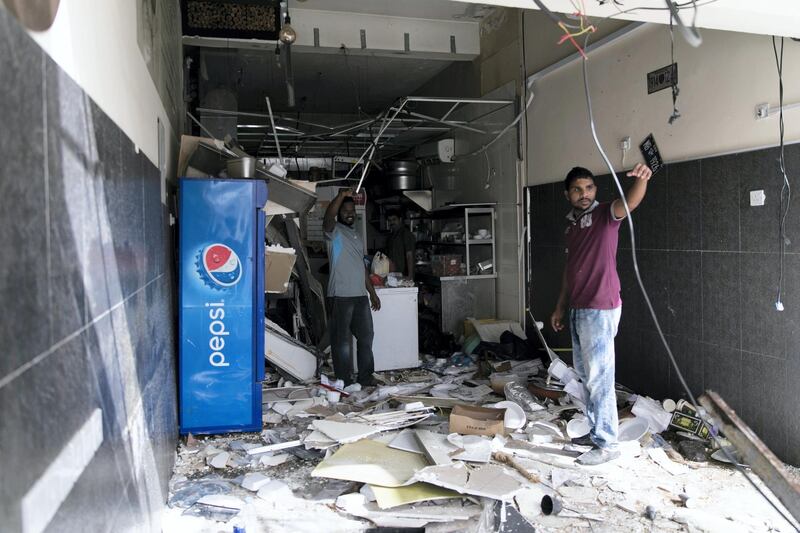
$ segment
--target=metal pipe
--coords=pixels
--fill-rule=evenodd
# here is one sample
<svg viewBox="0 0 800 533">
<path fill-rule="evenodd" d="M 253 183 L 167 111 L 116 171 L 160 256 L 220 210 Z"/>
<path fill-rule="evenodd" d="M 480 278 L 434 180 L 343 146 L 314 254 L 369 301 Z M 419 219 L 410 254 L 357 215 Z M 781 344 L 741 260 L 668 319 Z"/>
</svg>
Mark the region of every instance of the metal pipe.
<svg viewBox="0 0 800 533">
<path fill-rule="evenodd" d="M 394 120 L 409 100 L 407 98 L 403 98 L 400 105 L 396 110 L 394 114 L 388 121 L 384 118 L 384 123 L 373 141 L 372 146 L 376 146 L 380 139 L 383 133 Z M 362 154 L 357 162 L 348 172 L 345 177 L 345 179 L 348 178 L 355 168 L 362 162 L 364 158 L 370 150 L 368 147 Z"/>
<path fill-rule="evenodd" d="M 360 179 L 355 191 L 357 195 L 360 191 L 360 190 L 369 168 L 370 164 L 372 163 L 372 159 L 374 155 L 375 149 L 375 145 L 372 145 L 370 154 L 369 158 L 367 162 L 364 166 Z"/>
<path fill-rule="evenodd" d="M 212 133 L 204 127 L 202 123 L 195 117 L 191 113 L 187 111 L 187 114 L 201 129 L 204 132 L 211 138 L 216 140 L 216 139 Z"/>
<path fill-rule="evenodd" d="M 475 128 L 468 126 L 455 122 L 442 120 L 422 114 L 415 112 L 405 111 L 406 114 L 419 118 L 442 124 L 467 130 L 475 133 L 482 134 L 486 134 L 486 131 Z"/>
<path fill-rule="evenodd" d="M 271 105 L 269 96 L 265 97 L 269 115 L 270 122 L 273 132 L 273 136 L 275 140 L 276 147 L 279 159 L 282 160 L 281 148 L 280 147 L 280 142 L 277 135 Z"/>
<path fill-rule="evenodd" d="M 515 102 L 512 100 L 490 100 L 466 98 L 431 97 L 415 96 L 410 96 L 405 98 L 406 101 L 417 102 L 429 102 L 452 103 L 458 103 L 467 104 L 471 103 L 478 104 L 503 104 L 507 105 Z"/>
</svg>

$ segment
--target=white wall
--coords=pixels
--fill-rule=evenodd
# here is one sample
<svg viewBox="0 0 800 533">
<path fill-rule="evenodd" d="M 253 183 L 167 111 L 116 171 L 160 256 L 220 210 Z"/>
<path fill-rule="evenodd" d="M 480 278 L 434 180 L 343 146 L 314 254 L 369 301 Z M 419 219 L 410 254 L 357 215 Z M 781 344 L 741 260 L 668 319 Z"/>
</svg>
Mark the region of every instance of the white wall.
<svg viewBox="0 0 800 533">
<path fill-rule="evenodd" d="M 778 141 L 778 117 L 755 120 L 755 106 L 760 103 L 778 104 L 778 81 L 770 36 L 706 30 L 702 32 L 703 44 L 697 49 L 689 47 L 677 33 L 675 39 L 675 57 L 678 64 L 680 94 L 676 105 L 683 116 L 670 126 L 667 121 L 672 111 L 671 90 L 647 95 L 646 73 L 670 64 L 669 27 L 646 25 L 603 48 L 590 53 L 588 67 L 595 121 L 601 143 L 618 171 L 622 166 L 622 153 L 618 146 L 620 138 L 631 136 L 633 146 L 626 159 L 626 169 L 641 158 L 637 144 L 649 133 L 653 133 L 665 161 L 677 161 L 777 145 Z M 603 175 L 607 170 L 593 144 L 588 122 L 580 61 L 576 61 L 545 76 L 534 84 L 535 99 L 528 113 L 528 185 L 559 181 L 573 165 L 581 165 Z M 786 39 L 784 56 L 784 104 L 800 102 L 800 43 Z M 800 107 L 785 113 L 786 143 L 800 140 Z"/>
<path fill-rule="evenodd" d="M 166 128 L 166 156 L 170 171 L 176 158 L 179 125 L 171 124 L 137 43 L 137 2 L 133 0 L 61 0 L 54 24 L 45 32 L 29 32 L 52 59 L 61 66 L 148 157 L 153 164 L 158 165 L 158 144 L 157 121 L 160 117 Z"/>
</svg>

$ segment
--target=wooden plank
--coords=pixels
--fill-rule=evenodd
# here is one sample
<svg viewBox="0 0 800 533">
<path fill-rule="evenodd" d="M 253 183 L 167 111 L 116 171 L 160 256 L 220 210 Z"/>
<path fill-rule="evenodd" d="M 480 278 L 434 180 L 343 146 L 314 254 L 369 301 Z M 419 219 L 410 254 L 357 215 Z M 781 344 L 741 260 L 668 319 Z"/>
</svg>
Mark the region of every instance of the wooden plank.
<svg viewBox="0 0 800 533">
<path fill-rule="evenodd" d="M 782 462 L 774 454 L 760 439 L 737 415 L 717 393 L 709 390 L 697 400 L 706 410 L 741 455 L 745 463 L 750 465 L 752 469 L 767 486 L 795 519 L 800 523 L 800 486 L 789 478 Z"/>
</svg>

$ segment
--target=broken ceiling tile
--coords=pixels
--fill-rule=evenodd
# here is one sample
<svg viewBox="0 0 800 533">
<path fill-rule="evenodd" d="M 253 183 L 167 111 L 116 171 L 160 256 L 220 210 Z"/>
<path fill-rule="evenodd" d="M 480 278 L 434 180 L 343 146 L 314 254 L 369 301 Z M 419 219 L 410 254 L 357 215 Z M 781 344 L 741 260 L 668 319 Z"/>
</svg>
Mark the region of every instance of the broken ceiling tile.
<svg viewBox="0 0 800 533">
<path fill-rule="evenodd" d="M 460 450 L 451 457 L 456 460 L 472 462 L 488 463 L 491 457 L 493 446 L 493 441 L 487 437 L 475 435 L 461 435 L 457 433 L 452 433 L 446 437 L 448 442 Z M 502 449 L 502 440 L 498 440 L 499 446 Z M 496 436 L 495 439 L 502 439 L 502 437 Z"/>
<path fill-rule="evenodd" d="M 393 488 L 367 485 L 364 487 L 370 487 L 380 509 L 388 509 L 408 504 L 429 501 L 452 498 L 458 498 L 462 496 L 454 491 L 426 483 L 415 483 L 411 485 Z"/>
<path fill-rule="evenodd" d="M 411 429 L 404 429 L 397 434 L 389 444 L 390 448 L 401 450 L 409 452 L 423 454 L 423 450 L 420 447 L 415 435 L 415 430 Z"/>
<path fill-rule="evenodd" d="M 397 528 L 421 528 L 430 523 L 438 523 L 469 519 L 481 513 L 481 507 L 474 505 L 465 507 L 461 505 L 424 506 L 401 508 L 396 508 L 390 511 L 381 511 L 376 504 L 366 502 L 365 496 L 357 492 L 337 497 L 336 506 L 349 514 L 368 519 L 378 527 Z"/>
<path fill-rule="evenodd" d="M 260 473 L 256 472 L 254 473 L 249 473 L 245 475 L 241 483 L 242 487 L 250 491 L 257 492 L 260 488 L 272 479 Z"/>
<path fill-rule="evenodd" d="M 207 457 L 207 463 L 208 465 L 218 469 L 222 469 L 226 467 L 229 459 L 230 459 L 230 453 L 226 452 L 221 452 L 215 455 Z"/>
<path fill-rule="evenodd" d="M 282 464 L 286 462 L 291 456 L 287 454 L 276 454 L 274 455 L 267 455 L 260 457 L 259 461 L 261 465 L 266 466 L 277 466 Z"/>
<path fill-rule="evenodd" d="M 277 480 L 271 480 L 260 487 L 257 493 L 258 497 L 264 500 L 276 502 L 281 500 L 292 499 L 294 498 L 292 491 L 284 482 Z"/>
<path fill-rule="evenodd" d="M 427 461 L 421 455 L 390 448 L 385 444 L 366 439 L 354 443 L 344 445 L 330 457 L 320 463 L 311 473 L 311 477 L 323 477 L 367 483 L 387 487 L 397 487 L 405 484 L 413 476 L 415 472 L 427 466 Z"/>
<path fill-rule="evenodd" d="M 313 430 L 303 441 L 303 443 L 307 449 L 312 448 L 324 450 L 329 448 L 338 444 L 336 440 L 332 439 L 321 431 L 317 430 Z"/>
<path fill-rule="evenodd" d="M 412 480 L 430 483 L 435 485 L 454 490 L 460 493 L 500 500 L 507 500 L 513 497 L 514 493 L 521 488 L 522 484 L 502 467 L 490 464 L 477 467 L 467 467 L 465 463 L 458 462 L 444 466 L 439 465 L 427 467 L 419 471 L 413 476 Z"/>
<path fill-rule="evenodd" d="M 415 437 L 426 458 L 434 465 L 447 465 L 453 462 L 452 455 L 460 449 L 449 443 L 446 435 L 425 430 L 415 430 Z"/>
<path fill-rule="evenodd" d="M 329 437 L 341 443 L 349 443 L 357 441 L 379 432 L 383 431 L 383 428 L 365 424 L 350 422 L 340 422 L 329 420 L 316 420 L 312 422 L 314 428 L 322 432 Z"/>
</svg>

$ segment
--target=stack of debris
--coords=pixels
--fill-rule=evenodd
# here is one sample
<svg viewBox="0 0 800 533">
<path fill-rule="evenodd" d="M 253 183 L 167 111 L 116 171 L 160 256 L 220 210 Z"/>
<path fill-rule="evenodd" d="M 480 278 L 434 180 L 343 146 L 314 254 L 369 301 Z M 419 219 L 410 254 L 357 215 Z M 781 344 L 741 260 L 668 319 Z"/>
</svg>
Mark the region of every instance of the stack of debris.
<svg viewBox="0 0 800 533">
<path fill-rule="evenodd" d="M 533 531 L 532 522 L 539 528 L 585 527 L 586 522 L 602 522 L 613 529 L 645 528 L 668 529 L 728 522 L 729 510 L 717 515 L 702 508 L 712 507 L 713 482 L 730 489 L 729 470 L 710 468 L 707 458 L 712 450 L 710 432 L 687 402 L 656 402 L 618 386 L 622 459 L 597 467 L 581 467 L 574 459 L 589 448 L 571 442 L 589 431 L 584 414 L 585 392 L 574 370 L 557 358 L 545 369 L 540 360 L 487 362 L 489 371 L 463 354 L 444 366 L 374 374 L 380 385 L 362 389 L 358 384 L 347 387 L 324 376 L 317 382 L 296 385 L 276 375 L 264 391 L 264 431 L 259 435 L 231 435 L 199 439 L 191 436 L 181 445 L 171 488 L 169 522 L 182 530 L 192 530 L 187 520 L 239 522 L 250 530 L 318 531 L 323 523 L 327 531 L 355 531 L 375 527 L 426 527 L 426 531 Z M 765 509 L 736 517 L 755 528 L 777 525 Z"/>
</svg>

